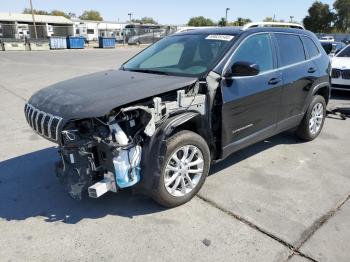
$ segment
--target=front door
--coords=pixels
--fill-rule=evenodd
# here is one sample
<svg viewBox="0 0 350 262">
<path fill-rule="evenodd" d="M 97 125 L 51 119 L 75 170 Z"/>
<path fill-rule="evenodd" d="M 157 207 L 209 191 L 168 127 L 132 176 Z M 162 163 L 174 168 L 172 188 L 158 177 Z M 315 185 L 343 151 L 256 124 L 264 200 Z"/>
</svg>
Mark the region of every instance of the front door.
<svg viewBox="0 0 350 262">
<path fill-rule="evenodd" d="M 270 134 L 275 131 L 278 112 L 280 105 L 282 86 L 282 75 L 280 71 L 276 70 L 276 61 L 275 50 L 269 33 L 254 34 L 245 39 L 235 52 L 229 64 L 230 68 L 235 62 L 247 62 L 256 64 L 260 67 L 260 72 L 257 76 L 237 77 L 233 77 L 229 79 L 223 79 L 221 83 L 221 90 L 223 99 L 222 112 L 222 135 L 223 157 L 241 148 L 265 138 L 266 134 Z"/>
</svg>

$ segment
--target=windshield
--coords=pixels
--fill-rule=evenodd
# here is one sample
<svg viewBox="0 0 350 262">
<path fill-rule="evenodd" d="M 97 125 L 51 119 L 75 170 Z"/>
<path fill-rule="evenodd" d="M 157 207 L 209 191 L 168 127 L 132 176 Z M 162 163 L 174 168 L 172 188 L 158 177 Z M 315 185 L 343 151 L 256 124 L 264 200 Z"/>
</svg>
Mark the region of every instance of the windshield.
<svg viewBox="0 0 350 262">
<path fill-rule="evenodd" d="M 338 57 L 350 57 L 350 46 L 348 46 L 342 50 L 337 56 Z"/>
<path fill-rule="evenodd" d="M 123 70 L 151 73 L 188 76 L 199 76 L 210 70 L 220 58 L 231 41 L 233 40 L 234 36 L 230 35 L 186 35 L 172 36 L 161 40 L 143 51 L 124 64 Z"/>
</svg>

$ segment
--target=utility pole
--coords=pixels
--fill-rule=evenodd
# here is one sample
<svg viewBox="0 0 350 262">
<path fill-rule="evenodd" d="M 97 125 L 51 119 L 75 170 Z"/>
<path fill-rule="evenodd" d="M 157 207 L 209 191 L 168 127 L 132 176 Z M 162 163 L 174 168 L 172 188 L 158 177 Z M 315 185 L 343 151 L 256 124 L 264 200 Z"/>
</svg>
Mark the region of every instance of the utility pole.
<svg viewBox="0 0 350 262">
<path fill-rule="evenodd" d="M 132 13 L 128 13 L 130 23 L 132 23 L 132 16 L 133 14 Z"/>
<path fill-rule="evenodd" d="M 33 22 L 34 29 L 35 35 L 36 40 L 38 38 L 37 33 L 37 31 L 36 26 L 34 13 L 33 8 L 32 0 L 30 0 L 30 5 L 31 11 Z"/>
<path fill-rule="evenodd" d="M 230 9 L 231 8 L 226 8 L 226 14 L 225 18 L 226 20 L 226 24 L 228 24 L 228 12 Z"/>
</svg>

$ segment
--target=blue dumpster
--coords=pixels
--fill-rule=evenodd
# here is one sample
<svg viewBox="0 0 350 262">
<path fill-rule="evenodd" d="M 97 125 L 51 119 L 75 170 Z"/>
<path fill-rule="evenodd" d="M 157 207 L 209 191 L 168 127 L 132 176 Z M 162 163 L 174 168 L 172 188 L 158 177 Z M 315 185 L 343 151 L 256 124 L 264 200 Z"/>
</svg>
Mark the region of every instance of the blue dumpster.
<svg viewBox="0 0 350 262">
<path fill-rule="evenodd" d="M 67 48 L 67 44 L 66 37 L 58 37 L 52 36 L 54 37 L 50 37 L 49 43 L 50 45 L 50 49 L 65 49 Z"/>
<path fill-rule="evenodd" d="M 115 48 L 116 40 L 115 38 L 99 37 L 99 48 Z"/>
<path fill-rule="evenodd" d="M 85 46 L 85 41 L 83 37 L 67 37 L 67 48 L 70 49 L 83 49 Z"/>
</svg>

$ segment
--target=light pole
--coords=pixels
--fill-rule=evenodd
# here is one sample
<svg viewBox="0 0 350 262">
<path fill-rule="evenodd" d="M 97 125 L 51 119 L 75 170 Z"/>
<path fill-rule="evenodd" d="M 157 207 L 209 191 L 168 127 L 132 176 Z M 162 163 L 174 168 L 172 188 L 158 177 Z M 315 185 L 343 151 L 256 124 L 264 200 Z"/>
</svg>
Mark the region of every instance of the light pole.
<svg viewBox="0 0 350 262">
<path fill-rule="evenodd" d="M 34 29 L 35 35 L 36 40 L 38 38 L 37 35 L 37 31 L 36 26 L 34 13 L 33 9 L 32 0 L 30 0 L 30 5 L 32 17 Z"/>
<path fill-rule="evenodd" d="M 133 14 L 132 13 L 128 13 L 129 19 L 131 24 L 132 20 L 132 16 Z"/>
<path fill-rule="evenodd" d="M 290 16 L 290 20 L 291 19 L 290 21 L 292 24 L 294 16 Z"/>
<path fill-rule="evenodd" d="M 228 12 L 230 9 L 231 8 L 226 8 L 226 14 L 225 18 L 226 20 L 226 24 L 228 24 Z"/>
</svg>

